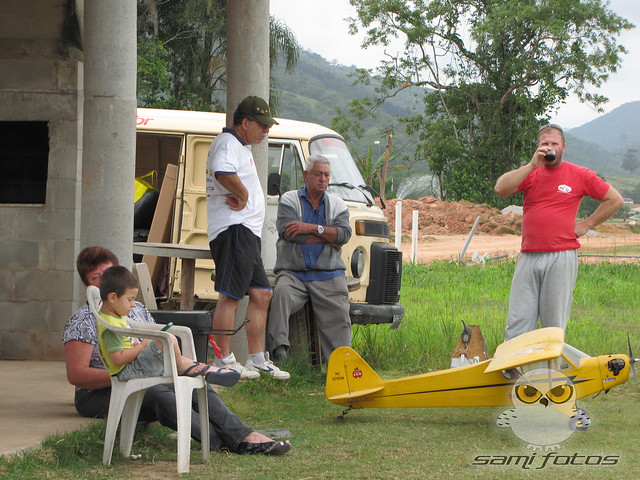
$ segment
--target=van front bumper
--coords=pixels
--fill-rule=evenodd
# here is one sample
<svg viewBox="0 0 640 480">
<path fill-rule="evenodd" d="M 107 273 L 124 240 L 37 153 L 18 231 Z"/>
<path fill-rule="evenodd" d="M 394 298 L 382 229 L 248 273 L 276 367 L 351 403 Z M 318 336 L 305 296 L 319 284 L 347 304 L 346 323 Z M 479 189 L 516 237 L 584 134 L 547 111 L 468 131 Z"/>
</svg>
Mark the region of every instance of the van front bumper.
<svg viewBox="0 0 640 480">
<path fill-rule="evenodd" d="M 359 303 L 350 302 L 350 315 L 352 324 L 364 325 L 373 324 L 380 324 L 391 323 L 390 329 L 397 329 L 399 326 L 404 316 L 404 308 L 401 304 L 386 305 L 382 305 Z"/>
</svg>

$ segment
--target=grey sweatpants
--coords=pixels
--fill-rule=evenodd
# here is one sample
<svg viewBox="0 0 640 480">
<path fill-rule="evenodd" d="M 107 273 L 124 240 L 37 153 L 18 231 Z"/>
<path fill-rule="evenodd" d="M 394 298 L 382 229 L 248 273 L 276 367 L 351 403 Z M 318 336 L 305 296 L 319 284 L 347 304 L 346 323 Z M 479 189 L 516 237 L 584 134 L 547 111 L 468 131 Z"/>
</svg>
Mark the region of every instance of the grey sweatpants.
<svg viewBox="0 0 640 480">
<path fill-rule="evenodd" d="M 505 331 L 505 341 L 535 329 L 539 318 L 542 327 L 549 327 L 556 326 L 565 329 L 569 318 L 578 268 L 577 250 L 567 250 L 552 252 L 525 252 L 520 254 L 512 281 L 510 295 L 507 325 Z"/>
<path fill-rule="evenodd" d="M 281 271 L 277 275 L 267 323 L 266 336 L 267 349 L 272 352 L 276 348 L 282 345 L 289 347 L 289 316 L 303 307 L 306 301 L 310 299 L 319 333 L 323 356 L 328 359 L 333 350 L 340 346 L 351 346 L 351 324 L 349 312 L 348 290 L 345 277 L 341 276 L 326 280 L 303 282 L 287 271 Z"/>
</svg>

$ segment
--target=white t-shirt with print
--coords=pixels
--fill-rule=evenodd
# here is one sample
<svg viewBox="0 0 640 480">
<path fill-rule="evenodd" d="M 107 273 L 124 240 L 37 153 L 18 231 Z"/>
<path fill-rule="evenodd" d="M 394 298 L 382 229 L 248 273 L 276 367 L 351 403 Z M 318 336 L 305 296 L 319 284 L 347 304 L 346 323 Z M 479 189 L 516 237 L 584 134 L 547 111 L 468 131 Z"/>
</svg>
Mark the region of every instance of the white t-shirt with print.
<svg viewBox="0 0 640 480">
<path fill-rule="evenodd" d="M 256 236 L 261 237 L 265 213 L 265 200 L 253 158 L 250 145 L 244 145 L 234 134 L 223 131 L 213 142 L 209 151 L 207 159 L 206 181 L 207 216 L 208 226 L 207 230 L 209 242 L 213 240 L 222 232 L 232 225 L 241 224 L 251 230 Z M 235 173 L 248 192 L 248 200 L 245 208 L 239 211 L 232 210 L 226 203 L 226 194 L 231 193 L 216 180 L 215 173 L 224 174 Z"/>
</svg>

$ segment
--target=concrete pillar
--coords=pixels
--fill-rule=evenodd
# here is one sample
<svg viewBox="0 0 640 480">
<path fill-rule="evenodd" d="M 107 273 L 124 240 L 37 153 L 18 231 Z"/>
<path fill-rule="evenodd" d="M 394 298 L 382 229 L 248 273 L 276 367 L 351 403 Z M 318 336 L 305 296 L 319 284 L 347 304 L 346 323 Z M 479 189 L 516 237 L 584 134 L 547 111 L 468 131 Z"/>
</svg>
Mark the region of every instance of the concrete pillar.
<svg viewBox="0 0 640 480">
<path fill-rule="evenodd" d="M 136 30 L 136 1 L 92 0 L 84 4 L 85 13 L 84 74 L 84 112 L 81 235 L 81 248 L 92 245 L 101 245 L 115 252 L 123 265 L 130 268 L 132 263 L 134 179 L 135 175 L 136 66 L 137 59 Z"/>
<path fill-rule="evenodd" d="M 240 101 L 249 95 L 257 95 L 269 102 L 269 79 L 270 75 L 269 52 L 269 0 L 229 0 L 227 6 L 227 125 L 231 126 L 233 113 Z M 262 187 L 266 197 L 266 185 L 268 170 L 268 143 L 265 141 L 251 148 Z M 231 348 L 238 360 L 244 364 L 248 351 L 245 329 L 232 337 Z M 236 316 L 236 325 L 243 321 L 248 298 L 244 298 L 239 307 Z"/>
<path fill-rule="evenodd" d="M 232 0 L 227 2 L 227 125 L 231 125 L 233 112 L 242 99 L 249 95 L 257 95 L 269 102 L 269 79 L 270 75 L 269 54 L 269 0 Z M 267 161 L 267 141 L 252 147 L 254 158 L 265 194 L 268 168 Z"/>
</svg>

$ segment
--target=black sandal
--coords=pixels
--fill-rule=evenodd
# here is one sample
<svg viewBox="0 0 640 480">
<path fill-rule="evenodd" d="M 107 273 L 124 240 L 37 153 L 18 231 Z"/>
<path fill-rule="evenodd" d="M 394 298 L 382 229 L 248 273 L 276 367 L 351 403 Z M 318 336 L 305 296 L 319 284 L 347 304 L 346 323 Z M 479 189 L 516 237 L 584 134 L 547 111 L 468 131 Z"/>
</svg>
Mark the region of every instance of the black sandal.
<svg viewBox="0 0 640 480">
<path fill-rule="evenodd" d="M 254 454 L 259 454 L 277 456 L 283 455 L 291 449 L 291 444 L 286 442 L 278 441 L 270 441 L 272 442 L 256 443 L 241 442 L 238 446 L 236 452 L 241 455 Z"/>
</svg>

